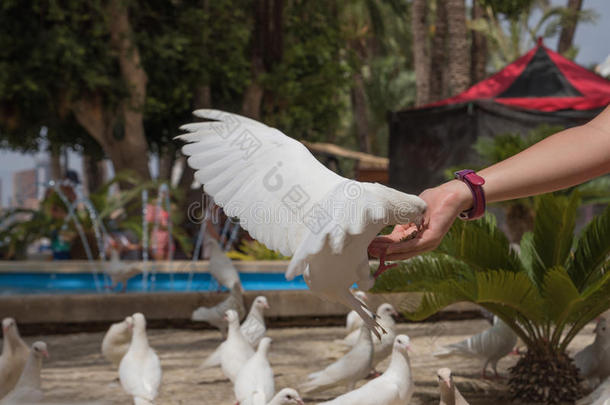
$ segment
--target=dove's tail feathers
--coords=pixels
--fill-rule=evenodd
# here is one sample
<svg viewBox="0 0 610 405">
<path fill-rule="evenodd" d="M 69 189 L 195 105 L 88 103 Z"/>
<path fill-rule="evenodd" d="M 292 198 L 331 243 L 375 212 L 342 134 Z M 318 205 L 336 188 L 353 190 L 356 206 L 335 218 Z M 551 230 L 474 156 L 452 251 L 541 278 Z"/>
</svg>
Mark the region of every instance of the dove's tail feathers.
<svg viewBox="0 0 610 405">
<path fill-rule="evenodd" d="M 452 356 L 455 354 L 454 349 L 446 346 L 438 350 L 434 352 L 433 351 L 433 356 L 440 358 L 444 358 Z"/>
<path fill-rule="evenodd" d="M 215 367 L 220 365 L 221 361 L 220 348 L 217 348 L 211 355 L 206 358 L 199 368 L 202 369 L 206 369 Z"/>
<path fill-rule="evenodd" d="M 134 397 L 134 405 L 154 405 L 154 402 L 148 399 L 140 397 Z"/>
<path fill-rule="evenodd" d="M 381 340 L 381 333 L 387 333 L 383 327 L 375 320 L 366 306 L 366 305 L 359 300 L 347 291 L 346 299 L 348 306 L 358 313 L 369 330 L 376 335 L 379 340 Z"/>
<path fill-rule="evenodd" d="M 204 307 L 200 307 L 193 311 L 191 318 L 192 321 L 205 321 L 207 322 L 210 318 L 211 320 L 212 311 L 210 308 Z"/>
</svg>

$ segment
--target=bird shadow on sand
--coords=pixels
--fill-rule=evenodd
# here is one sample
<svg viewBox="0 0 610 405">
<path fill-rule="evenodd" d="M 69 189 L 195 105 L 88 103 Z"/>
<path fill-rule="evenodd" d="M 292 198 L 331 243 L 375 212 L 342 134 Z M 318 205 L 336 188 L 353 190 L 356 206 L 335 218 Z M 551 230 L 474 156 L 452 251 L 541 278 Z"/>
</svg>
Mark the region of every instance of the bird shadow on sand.
<svg viewBox="0 0 610 405">
<path fill-rule="evenodd" d="M 226 383 L 230 382 L 230 380 L 226 378 L 224 379 L 217 379 L 211 380 L 201 381 L 196 384 L 200 385 L 212 385 L 220 383 Z"/>
</svg>

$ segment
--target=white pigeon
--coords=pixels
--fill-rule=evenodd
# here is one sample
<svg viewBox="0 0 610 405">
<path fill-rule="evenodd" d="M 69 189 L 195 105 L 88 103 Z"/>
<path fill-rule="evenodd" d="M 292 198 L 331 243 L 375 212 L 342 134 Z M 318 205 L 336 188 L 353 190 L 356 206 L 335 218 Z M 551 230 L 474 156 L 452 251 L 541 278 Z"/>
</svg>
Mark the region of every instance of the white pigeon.
<svg viewBox="0 0 610 405">
<path fill-rule="evenodd" d="M 291 388 L 284 388 L 278 392 L 266 405 L 304 405 L 304 403 L 297 391 Z"/>
<path fill-rule="evenodd" d="M 0 356 L 0 399 L 14 388 L 24 368 L 29 355 L 30 350 L 20 337 L 16 322 L 13 318 L 6 318 L 2 320 L 3 342 L 2 354 Z"/>
<path fill-rule="evenodd" d="M 227 324 L 224 318 L 225 312 L 230 309 L 235 310 L 238 314 L 239 319 L 243 319 L 246 314 L 246 310 L 243 297 L 241 286 L 237 280 L 231 289 L 229 294 L 225 300 L 212 307 L 200 307 L 193 311 L 191 318 L 192 321 L 201 322 L 205 322 L 219 329 L 223 337 L 226 337 L 227 328 Z"/>
<path fill-rule="evenodd" d="M 302 386 L 303 392 L 308 393 L 323 391 L 333 387 L 343 385 L 347 386 L 348 390 L 352 390 L 357 382 L 367 376 L 371 368 L 373 356 L 373 344 L 370 330 L 364 324 L 360 330 L 358 341 L 351 350 L 342 357 L 322 370 L 308 375 L 307 380 Z"/>
<path fill-rule="evenodd" d="M 127 393 L 133 397 L 135 405 L 141 405 L 154 404 L 154 401 L 157 396 L 162 376 L 162 371 L 159 358 L 155 352 L 149 345 L 146 330 L 146 321 L 144 315 L 136 312 L 133 316 L 133 331 L 131 343 L 129 349 L 120 362 L 119 371 L 119 376 L 122 387 Z"/>
<path fill-rule="evenodd" d="M 239 325 L 239 321 L 237 314 L 234 310 L 229 310 L 225 313 L 228 324 L 228 334 L 227 338 L 220 348 L 220 362 L 221 368 L 225 376 L 234 382 L 242 366 L 254 355 L 254 351 L 251 345 L 242 333 Z"/>
<path fill-rule="evenodd" d="M 432 354 L 435 356 L 441 358 L 447 357 L 455 355 L 459 356 L 481 358 L 484 362 L 482 373 L 483 378 L 486 378 L 486 369 L 490 363 L 496 377 L 498 377 L 497 366 L 498 361 L 510 353 L 517 343 L 517 336 L 510 327 L 499 318 L 494 316 L 494 322 L 493 326 L 480 333 L 462 341 L 457 343 L 445 346 L 439 351 Z"/>
<path fill-rule="evenodd" d="M 264 318 L 264 310 L 270 308 L 266 297 L 262 296 L 257 296 L 252 303 L 247 317 L 240 327 L 241 333 L 250 344 L 252 348 L 256 348 L 266 332 L 266 326 Z M 220 365 L 220 355 L 224 341 L 212 354 L 208 356 L 201 366 L 202 369 L 213 367 Z"/>
<path fill-rule="evenodd" d="M 204 241 L 204 245 L 208 246 L 210 250 L 209 267 L 209 271 L 219 284 L 229 289 L 235 288 L 233 287 L 236 283 L 241 290 L 241 287 L 239 275 L 231 259 L 224 252 L 215 238 L 208 234 Z"/>
<path fill-rule="evenodd" d="M 239 217 L 240 224 L 250 235 L 270 248 L 292 258 L 285 275 L 289 281 L 301 273 L 312 292 L 327 300 L 343 304 L 358 313 L 369 328 L 379 334 L 377 322 L 365 310 L 366 306 L 349 292 L 349 288 L 356 282 L 362 291 L 371 288 L 376 277 L 388 268 L 381 257 L 379 268 L 373 277 L 370 272 L 367 249 L 370 243 L 385 225 L 404 223 L 422 224 L 426 203 L 417 196 L 409 195 L 376 183 L 361 183 L 341 177 L 327 168 L 315 159 L 303 144 L 264 124 L 242 116 L 215 110 L 196 110 L 194 116 L 215 121 L 193 123 L 180 127 L 189 133 L 176 137 L 188 143 L 181 150 L 188 157 L 188 164 L 196 170 L 195 177 L 229 217 Z"/>
<path fill-rule="evenodd" d="M 455 385 L 451 371 L 449 368 L 442 368 L 437 371 L 438 382 L 440 393 L 440 401 L 439 405 L 469 405 Z"/>
<path fill-rule="evenodd" d="M 413 394 L 414 388 L 413 380 L 408 353 L 410 346 L 410 340 L 408 336 L 404 335 L 398 335 L 395 339 L 390 364 L 384 373 L 380 376 L 371 380 L 362 386 L 338 397 L 333 400 L 318 404 L 321 405 L 404 405 L 408 404 Z"/>
<path fill-rule="evenodd" d="M 265 336 L 260 342 L 257 350 L 255 354 L 247 360 L 236 376 L 234 387 L 234 391 L 237 402 L 241 405 L 255 405 L 255 400 L 264 404 L 271 400 L 275 392 L 273 371 L 267 358 L 271 339 Z"/>
<path fill-rule="evenodd" d="M 105 335 L 102 342 L 101 351 L 105 359 L 115 367 L 118 367 L 123 357 L 128 351 L 132 337 L 132 331 L 134 322 L 132 317 L 128 316 L 121 322 L 112 324 Z"/>
<path fill-rule="evenodd" d="M 580 370 L 580 375 L 583 379 L 590 380 L 595 384 L 598 378 L 601 382 L 610 375 L 610 328 L 606 319 L 600 318 L 595 329 L 595 337 L 594 342 L 583 349 L 574 356 L 574 364 Z"/>
<path fill-rule="evenodd" d="M 359 330 L 363 323 L 363 321 L 356 311 L 352 310 L 347 314 L 346 321 L 346 335 L 348 335 L 352 332 Z M 366 305 L 368 301 L 368 298 L 365 292 L 358 290 L 352 293 L 357 299 L 361 301 Z"/>
<path fill-rule="evenodd" d="M 44 396 L 41 386 L 41 373 L 43 357 L 47 358 L 49 357 L 46 343 L 38 341 L 33 344 L 25 366 L 14 388 L 0 401 L 0 405 L 10 405 L 40 403 Z"/>
<path fill-rule="evenodd" d="M 103 263 L 102 271 L 110 277 L 112 285 L 107 288 L 114 289 L 120 282 L 122 286 L 123 293 L 127 287 L 127 281 L 132 278 L 141 273 L 142 269 L 136 264 L 124 262 L 120 259 L 119 252 L 115 249 L 111 249 L 111 256 L 109 261 Z"/>
<path fill-rule="evenodd" d="M 609 377 L 592 392 L 587 396 L 577 401 L 575 405 L 610 405 L 610 377 Z"/>
</svg>

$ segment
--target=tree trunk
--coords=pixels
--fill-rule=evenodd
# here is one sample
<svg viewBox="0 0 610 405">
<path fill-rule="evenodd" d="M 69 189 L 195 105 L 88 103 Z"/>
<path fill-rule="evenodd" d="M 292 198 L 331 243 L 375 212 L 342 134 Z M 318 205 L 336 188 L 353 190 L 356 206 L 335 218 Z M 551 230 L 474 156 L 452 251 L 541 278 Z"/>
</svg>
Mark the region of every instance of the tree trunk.
<svg viewBox="0 0 610 405">
<path fill-rule="evenodd" d="M 170 180 L 172 168 L 175 161 L 175 149 L 170 146 L 160 149 L 159 156 L 158 179 L 163 180 Z"/>
<path fill-rule="evenodd" d="M 264 96 L 264 90 L 260 82 L 261 75 L 271 70 L 275 64 L 282 60 L 283 52 L 283 20 L 284 0 L 261 0 L 254 2 L 255 12 L 255 26 L 253 38 L 251 61 L 252 82 L 248 87 L 245 92 L 242 104 L 242 113 L 247 116 L 256 119 L 260 119 L 261 107 Z"/>
<path fill-rule="evenodd" d="M 55 145 L 51 145 L 49 150 L 50 160 L 50 174 L 51 180 L 57 181 L 63 179 L 63 172 L 61 162 L 61 154 L 59 146 Z"/>
<path fill-rule="evenodd" d="M 427 48 L 428 32 L 428 27 L 426 22 L 427 12 L 427 4 L 426 0 L 413 0 L 412 5 L 413 52 L 415 73 L 416 75 L 416 106 L 420 106 L 429 103 L 430 89 L 430 70 L 429 72 L 430 62 Z"/>
<path fill-rule="evenodd" d="M 148 146 L 146 141 L 143 123 L 143 117 L 146 94 L 147 75 L 142 66 L 139 51 L 134 41 L 127 6 L 123 0 L 109 0 L 108 6 L 109 28 L 111 36 L 110 44 L 117 51 L 121 74 L 128 88 L 128 96 L 120 106 L 120 113 L 123 119 L 124 129 L 124 138 L 119 141 L 119 148 L 109 155 L 119 155 L 119 165 L 134 170 L 145 179 L 151 178 L 148 167 Z"/>
<path fill-rule="evenodd" d="M 558 53 L 564 53 L 568 51 L 572 46 L 574 36 L 577 23 L 577 19 L 575 18 L 569 20 L 562 28 L 558 44 Z M 581 10 L 582 6 L 582 0 L 568 0 L 567 8 L 575 14 Z"/>
<path fill-rule="evenodd" d="M 211 108 L 212 104 L 211 95 L 211 89 L 208 83 L 204 85 L 201 85 L 196 88 L 193 102 L 194 102 L 195 109 L 207 108 Z"/>
<path fill-rule="evenodd" d="M 251 69 L 252 73 L 252 81 L 245 92 L 242 104 L 242 115 L 252 118 L 256 120 L 260 120 L 261 108 L 264 92 L 263 86 L 259 83 L 259 78 L 264 72 L 262 60 L 259 56 L 253 56 L 252 65 Z"/>
<path fill-rule="evenodd" d="M 470 53 L 467 35 L 466 18 L 465 0 L 446 0 L 448 28 L 448 73 L 449 89 L 450 95 L 455 95 L 467 89 L 470 83 Z"/>
<path fill-rule="evenodd" d="M 439 101 L 445 97 L 446 81 L 446 67 L 447 65 L 445 56 L 447 52 L 446 44 L 447 34 L 447 18 L 446 3 L 443 1 L 438 1 L 436 7 L 437 7 L 436 14 L 434 36 L 432 40 L 430 70 L 430 93 L 429 102 Z"/>
<path fill-rule="evenodd" d="M 370 127 L 367 112 L 367 107 L 366 96 L 364 86 L 364 80 L 360 72 L 356 72 L 352 75 L 353 83 L 350 94 L 351 98 L 352 109 L 354 116 L 355 127 L 358 139 L 360 152 L 371 153 Z"/>
<path fill-rule="evenodd" d="M 472 85 L 486 78 L 486 69 L 488 53 L 486 37 L 482 33 L 472 30 L 471 35 L 471 72 L 470 76 Z M 478 0 L 475 0 L 472 9 L 472 18 L 473 20 L 485 18 L 485 14 L 483 9 Z"/>
<path fill-rule="evenodd" d="M 83 181 L 85 190 L 90 194 L 96 191 L 105 183 L 106 179 L 106 175 L 105 164 L 104 160 L 96 160 L 86 154 L 83 154 L 83 159 L 82 163 L 83 167 Z"/>
</svg>

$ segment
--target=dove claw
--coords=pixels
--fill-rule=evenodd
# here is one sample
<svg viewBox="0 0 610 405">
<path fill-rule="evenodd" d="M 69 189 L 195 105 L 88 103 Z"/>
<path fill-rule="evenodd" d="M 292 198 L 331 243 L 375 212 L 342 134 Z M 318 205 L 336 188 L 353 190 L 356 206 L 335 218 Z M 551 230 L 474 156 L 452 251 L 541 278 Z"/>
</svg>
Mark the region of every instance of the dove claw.
<svg viewBox="0 0 610 405">
<path fill-rule="evenodd" d="M 380 264 L 379 264 L 378 268 L 372 276 L 376 279 L 384 272 L 389 269 L 397 266 L 397 263 L 390 264 L 386 264 L 385 261 L 385 254 L 381 254 L 379 257 Z"/>
</svg>

